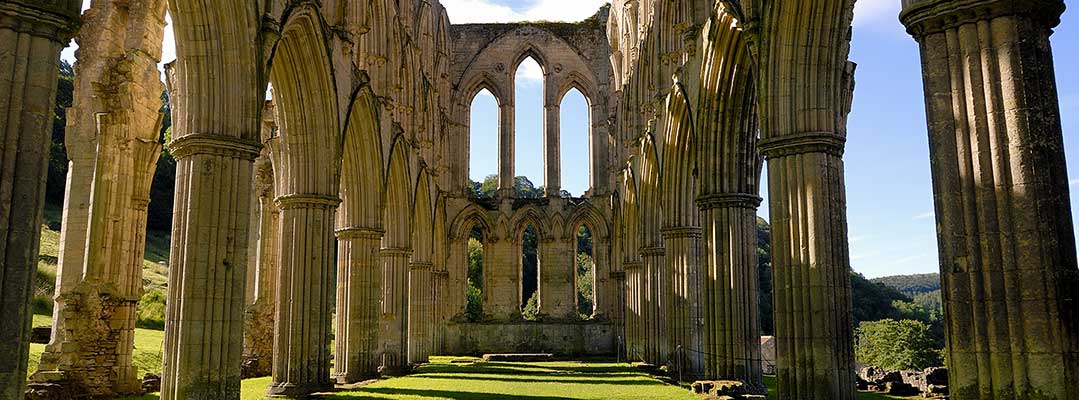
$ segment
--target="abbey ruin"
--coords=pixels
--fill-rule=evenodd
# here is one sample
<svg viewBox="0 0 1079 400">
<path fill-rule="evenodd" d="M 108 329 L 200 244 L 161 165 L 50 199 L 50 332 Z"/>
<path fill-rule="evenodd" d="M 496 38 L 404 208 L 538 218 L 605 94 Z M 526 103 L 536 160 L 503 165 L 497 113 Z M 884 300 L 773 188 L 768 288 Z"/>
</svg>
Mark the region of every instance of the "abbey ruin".
<svg viewBox="0 0 1079 400">
<path fill-rule="evenodd" d="M 438 0 L 292 1 L 95 0 L 84 14 L 79 0 L 0 0 L 0 400 L 23 399 L 26 382 L 66 382 L 107 398 L 139 391 L 132 355 L 135 306 L 140 296 L 149 186 L 162 145 L 177 159 L 161 397 L 165 399 L 238 399 L 241 376 L 272 374 L 271 396 L 297 397 L 403 370 L 436 354 L 545 351 L 578 355 L 612 355 L 674 368 L 694 379 L 733 379 L 763 390 L 759 341 L 755 213 L 767 190 L 773 239 L 778 399 L 853 400 L 855 380 L 843 157 L 857 68 L 848 58 L 854 0 L 618 0 L 579 23 L 453 24 Z M 1063 0 L 903 0 L 901 20 L 921 50 L 953 399 L 1079 399 L 1079 274 L 1049 36 L 1064 9 Z M 80 46 L 66 141 L 69 158 L 52 336 L 35 374 L 27 376 L 31 286 L 37 259 L 58 55 L 72 37 Z M 514 72 L 527 56 L 543 69 L 545 196 L 523 199 L 514 192 Z M 589 100 L 590 188 L 581 198 L 561 195 L 559 103 L 572 88 Z M 469 107 L 480 90 L 490 91 L 498 103 L 498 187 L 494 198 L 477 198 L 469 180 Z M 593 315 L 579 318 L 575 290 L 576 235 L 583 226 L 593 237 L 595 294 Z M 482 321 L 462 319 L 466 307 L 467 241 L 478 236 L 485 250 Z M 173 120 L 171 141 L 161 143 L 161 52 L 166 10 L 172 17 L 178 56 L 164 70 Z M 536 233 L 539 267 L 537 282 L 523 282 L 521 242 L 526 228 Z M 521 319 L 528 284 L 537 293 L 539 320 Z M 759 187 L 765 162 L 768 186 Z"/>
</svg>

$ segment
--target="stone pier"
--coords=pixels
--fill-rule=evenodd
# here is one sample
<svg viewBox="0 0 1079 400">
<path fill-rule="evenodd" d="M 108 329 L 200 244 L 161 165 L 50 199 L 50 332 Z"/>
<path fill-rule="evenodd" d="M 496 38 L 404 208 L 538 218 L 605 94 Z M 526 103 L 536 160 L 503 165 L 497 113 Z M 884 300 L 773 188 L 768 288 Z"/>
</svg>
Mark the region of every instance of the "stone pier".
<svg viewBox="0 0 1079 400">
<path fill-rule="evenodd" d="M 946 329 L 950 396 L 954 399 L 1079 399 L 1079 295 L 1079 276 L 1053 60 L 1049 38 L 1065 6 L 1061 0 L 1044 0 L 1019 2 L 995 0 L 905 0 L 901 20 L 920 45 L 924 81 Z"/>
<path fill-rule="evenodd" d="M 0 118 L 0 259 L 0 332 L 0 400 L 23 399 L 26 379 L 31 322 L 31 302 L 37 265 L 50 139 L 54 119 L 53 108 L 57 84 L 59 54 L 73 33 L 81 2 L 72 0 L 50 2 L 11 0 L 0 3 Z"/>
<path fill-rule="evenodd" d="M 381 292 L 381 260 L 379 256 L 380 243 L 384 233 L 381 229 L 361 228 L 344 228 L 337 231 L 338 239 L 337 301 L 337 328 L 335 338 L 334 374 L 338 383 L 353 383 L 377 376 L 381 363 L 378 337 L 379 331 Z"/>
<path fill-rule="evenodd" d="M 379 335 L 381 362 L 381 372 L 387 374 L 396 374 L 402 372 L 407 365 L 408 361 L 407 355 L 409 295 L 409 259 L 412 253 L 412 248 L 384 247 L 378 251 L 382 267 L 382 300 Z"/>
<path fill-rule="evenodd" d="M 254 180 L 253 185 L 255 196 L 252 200 L 255 204 L 252 217 L 253 223 L 250 233 L 249 261 L 247 274 L 243 364 L 242 373 L 244 378 L 267 376 L 271 374 L 272 368 L 274 337 L 274 325 L 278 269 L 280 265 L 279 248 L 281 241 L 279 234 L 280 224 L 280 211 L 275 202 L 273 169 L 268 156 L 268 151 L 264 147 L 263 154 L 254 163 Z"/>
<path fill-rule="evenodd" d="M 159 141 L 162 85 L 157 65 L 160 59 L 165 9 L 164 1 L 147 0 L 131 3 L 97 0 L 82 18 L 90 28 L 81 30 L 76 41 L 83 44 L 78 53 L 74 99 L 68 133 L 77 160 L 88 154 L 93 155 L 92 174 L 72 173 L 66 194 L 76 203 L 66 217 L 72 224 L 63 226 L 65 256 L 58 270 L 54 334 L 42 357 L 38 372 L 31 378 L 37 391 L 38 383 L 61 382 L 68 389 L 50 388 L 98 396 L 116 396 L 141 392 L 141 382 L 132 363 L 137 304 L 142 294 L 142 273 L 149 192 L 161 147 Z M 77 202 L 89 200 L 87 209 Z M 82 253 L 82 260 L 70 257 Z M 85 238 L 82 243 L 72 239 Z"/>
</svg>

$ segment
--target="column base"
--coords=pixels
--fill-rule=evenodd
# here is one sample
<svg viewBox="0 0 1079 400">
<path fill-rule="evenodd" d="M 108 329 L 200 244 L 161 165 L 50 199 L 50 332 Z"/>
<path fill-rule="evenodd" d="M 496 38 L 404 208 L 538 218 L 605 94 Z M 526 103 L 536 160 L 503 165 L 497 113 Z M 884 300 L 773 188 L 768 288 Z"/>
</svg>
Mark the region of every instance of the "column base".
<svg viewBox="0 0 1079 400">
<path fill-rule="evenodd" d="M 330 382 L 317 384 L 294 384 L 290 383 L 270 384 L 267 390 L 267 397 L 274 398 L 304 398 L 316 393 L 325 393 L 333 391 L 334 387 Z"/>
</svg>

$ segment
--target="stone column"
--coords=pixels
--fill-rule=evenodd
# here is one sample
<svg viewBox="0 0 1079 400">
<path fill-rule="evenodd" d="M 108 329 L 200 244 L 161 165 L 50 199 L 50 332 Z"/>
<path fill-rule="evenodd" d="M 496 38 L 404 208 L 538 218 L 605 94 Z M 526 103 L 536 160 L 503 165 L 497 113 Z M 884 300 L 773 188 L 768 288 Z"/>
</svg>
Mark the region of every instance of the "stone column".
<svg viewBox="0 0 1079 400">
<path fill-rule="evenodd" d="M 642 315 L 640 286 L 641 276 L 641 263 L 626 261 L 624 265 L 626 277 L 626 302 L 625 329 L 626 333 L 625 342 L 627 359 L 634 361 L 640 361 L 644 359 L 644 353 L 643 336 L 641 332 Z"/>
<path fill-rule="evenodd" d="M 499 122 L 499 177 L 498 194 L 500 198 L 514 197 L 515 171 L 515 110 L 513 101 L 509 99 L 500 99 L 502 102 L 499 109 L 500 113 Z M 514 93 L 511 89 L 510 93 Z"/>
<path fill-rule="evenodd" d="M 671 297 L 670 275 L 666 272 L 665 247 L 659 246 L 657 247 L 642 247 L 640 251 L 642 262 L 642 288 L 641 292 L 642 300 L 642 315 L 643 333 L 645 341 L 644 352 L 646 361 L 657 365 L 665 363 L 671 350 L 668 346 L 668 334 L 666 322 L 667 303 Z"/>
<path fill-rule="evenodd" d="M 558 198 L 561 188 L 560 140 L 560 104 L 555 103 L 547 104 L 544 108 L 545 115 L 544 124 L 545 187 L 545 195 Z"/>
<path fill-rule="evenodd" d="M 382 291 L 381 314 L 379 335 L 381 362 L 380 372 L 384 374 L 398 374 L 404 371 L 407 366 L 408 310 L 408 294 L 409 262 L 412 252 L 411 248 L 389 247 L 382 247 L 379 252 L 382 268 Z"/>
<path fill-rule="evenodd" d="M 253 270 L 248 272 L 247 291 L 248 295 L 244 331 L 244 348 L 242 374 L 244 378 L 267 376 L 272 373 L 273 348 L 274 344 L 274 318 L 276 311 L 275 295 L 277 287 L 280 250 L 280 212 L 274 200 L 275 196 L 273 185 L 274 180 L 272 166 L 268 157 L 263 156 L 258 158 L 254 165 L 256 202 L 257 209 L 252 217 L 255 222 L 257 235 L 252 233 L 251 241 L 254 245 L 250 256 L 254 260 L 247 265 Z"/>
<path fill-rule="evenodd" d="M 169 276 L 161 399 L 238 398 L 242 356 L 246 259 L 252 162 L 259 154 L 261 144 L 235 137 L 200 133 L 188 133 L 169 144 L 177 163 L 176 191 Z"/>
<path fill-rule="evenodd" d="M 704 312 L 704 347 L 706 354 L 706 376 L 712 378 L 741 380 L 758 391 L 764 389 L 761 365 L 759 316 L 756 211 L 761 199 L 754 194 L 703 194 L 696 200 L 701 212 L 703 241 L 702 264 L 707 272 L 701 276 L 705 283 L 703 290 Z"/>
<path fill-rule="evenodd" d="M 511 320 L 520 316 L 520 306 L 521 302 L 518 295 L 520 287 L 520 242 L 511 238 L 507 238 L 503 240 L 494 240 L 494 238 L 485 238 L 483 258 L 483 274 L 484 278 L 483 297 L 483 311 L 485 319 L 490 318 L 503 321 Z"/>
<path fill-rule="evenodd" d="M 82 2 L 71 0 L 46 3 L 8 0 L 0 4 L 0 134 L 3 139 L 0 143 L 0 277 L 0 315 L 4 315 L 0 327 L 0 399 L 22 399 L 25 386 L 31 323 L 31 301 L 38 255 L 47 166 L 53 118 L 53 107 L 57 83 L 59 54 L 70 36 Z"/>
<path fill-rule="evenodd" d="M 1020 2 L 993 0 L 906 0 L 901 20 L 920 45 L 926 103 L 947 339 L 950 396 L 955 399 L 1079 399 L 1079 310 L 1076 292 L 1079 281 L 1058 101 L 1049 38 L 1065 7 L 1061 0 L 1045 0 Z"/>
<path fill-rule="evenodd" d="M 850 272 L 846 225 L 842 154 L 843 137 L 828 132 L 763 139 L 759 143 L 759 148 L 768 161 L 770 212 L 773 237 L 790 239 L 772 241 L 775 335 L 777 343 L 777 378 L 781 399 L 854 399 L 854 371 L 850 284 Z"/>
<path fill-rule="evenodd" d="M 537 270 L 539 281 L 538 287 L 541 313 L 547 316 L 563 320 L 577 319 L 575 276 L 576 276 L 576 235 L 571 238 L 537 238 Z M 522 297 L 522 303 L 528 300 Z"/>
<path fill-rule="evenodd" d="M 407 317 L 408 321 L 408 364 L 415 364 L 426 363 L 431 353 L 431 322 L 434 316 L 433 312 L 431 275 L 432 263 L 428 262 L 413 261 L 409 265 L 409 296 Z"/>
<path fill-rule="evenodd" d="M 382 268 L 379 250 L 384 231 L 371 228 L 342 228 L 337 231 L 338 239 L 337 302 L 337 328 L 335 338 L 334 372 L 337 382 L 342 384 L 359 382 L 377 376 L 381 361 L 379 355 L 379 330 Z"/>
<path fill-rule="evenodd" d="M 334 213 L 341 200 L 330 196 L 293 194 L 278 197 L 276 201 L 280 210 L 280 264 L 276 300 L 273 380 L 267 392 L 272 397 L 299 397 L 331 389 L 329 344 L 331 332 L 331 311 L 334 287 Z"/>
<path fill-rule="evenodd" d="M 700 252 L 701 228 L 693 226 L 663 228 L 662 233 L 666 250 L 665 256 L 666 264 L 665 268 L 669 287 L 665 291 L 669 293 L 663 312 L 664 318 L 661 322 L 668 328 L 667 347 L 672 353 L 669 361 L 685 380 L 703 376 L 703 348 L 700 322 L 702 315 L 701 292 L 700 286 L 701 278 Z"/>
<path fill-rule="evenodd" d="M 607 237 L 601 237 L 593 235 L 593 261 L 594 283 L 593 318 L 600 320 L 608 320 L 616 317 L 618 304 L 617 293 L 623 289 L 616 279 L 610 260 L 610 254 Z"/>
<path fill-rule="evenodd" d="M 434 320 L 432 354 L 445 354 L 446 350 L 445 340 L 446 332 L 446 325 L 454 313 L 455 308 L 452 308 L 452 302 L 448 301 L 451 298 L 448 293 L 450 280 L 448 272 L 444 268 L 435 270 L 432 277 L 434 290 L 433 297 Z"/>
</svg>

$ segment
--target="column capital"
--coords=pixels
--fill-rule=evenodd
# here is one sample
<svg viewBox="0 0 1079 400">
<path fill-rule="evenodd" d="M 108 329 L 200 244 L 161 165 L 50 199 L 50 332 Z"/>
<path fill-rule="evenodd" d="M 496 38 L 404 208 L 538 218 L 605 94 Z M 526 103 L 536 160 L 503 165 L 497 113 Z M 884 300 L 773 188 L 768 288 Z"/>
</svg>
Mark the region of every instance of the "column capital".
<svg viewBox="0 0 1079 400">
<path fill-rule="evenodd" d="M 335 230 L 336 236 L 341 240 L 367 239 L 380 240 L 386 232 L 382 229 L 378 228 L 356 227 L 347 227 Z"/>
<path fill-rule="evenodd" d="M 37 1 L 7 0 L 0 3 L 0 27 L 37 36 L 50 38 L 64 45 L 68 42 L 78 29 L 78 18 L 80 14 L 81 2 L 74 0 L 57 1 L 53 2 Z"/>
<path fill-rule="evenodd" d="M 695 201 L 699 209 L 704 210 L 709 210 L 719 208 L 741 208 L 757 210 L 762 202 L 762 198 L 754 194 L 744 193 L 714 193 L 710 194 L 703 194 L 698 196 Z"/>
<path fill-rule="evenodd" d="M 191 156 L 202 154 L 222 156 L 237 158 L 253 161 L 260 155 L 262 144 L 256 141 L 248 140 L 233 136 L 203 133 L 192 133 L 175 138 L 168 145 L 172 154 L 177 160 Z"/>
<path fill-rule="evenodd" d="M 341 200 L 337 196 L 332 196 L 313 194 L 290 194 L 277 197 L 275 201 L 278 207 L 283 210 L 287 209 L 310 208 L 323 208 L 330 209 L 335 208 L 340 204 Z"/>
<path fill-rule="evenodd" d="M 838 157 L 842 157 L 846 139 L 842 135 L 832 132 L 801 132 L 773 137 L 763 138 L 758 142 L 758 150 L 765 158 L 769 158 L 811 153 L 827 153 Z"/>
<path fill-rule="evenodd" d="M 701 238 L 701 227 L 697 226 L 675 226 L 673 227 L 665 227 L 660 229 L 661 234 L 665 239 L 688 238 Z"/>
<path fill-rule="evenodd" d="M 415 270 L 429 270 L 433 268 L 433 263 L 424 261 L 413 261 L 409 263 L 410 269 Z"/>
<path fill-rule="evenodd" d="M 623 269 L 627 271 L 629 270 L 638 269 L 642 267 L 643 263 L 640 261 L 624 261 L 623 264 Z"/>
<path fill-rule="evenodd" d="M 403 256 L 408 257 L 412 255 L 413 251 L 411 248 L 401 247 L 385 247 L 379 249 L 379 256 L 383 257 L 398 256 Z"/>
<path fill-rule="evenodd" d="M 1058 25 L 1065 6 L 1062 0 L 903 0 L 903 9 L 900 15 L 900 19 L 910 35 L 918 39 L 927 35 L 953 28 L 963 24 L 986 20 L 1009 15 L 1026 15 L 1043 22 L 1046 28 L 1052 28 Z"/>
<path fill-rule="evenodd" d="M 662 246 L 654 246 L 650 247 L 641 247 L 638 252 L 643 256 L 661 256 L 665 255 L 666 249 Z"/>
</svg>

